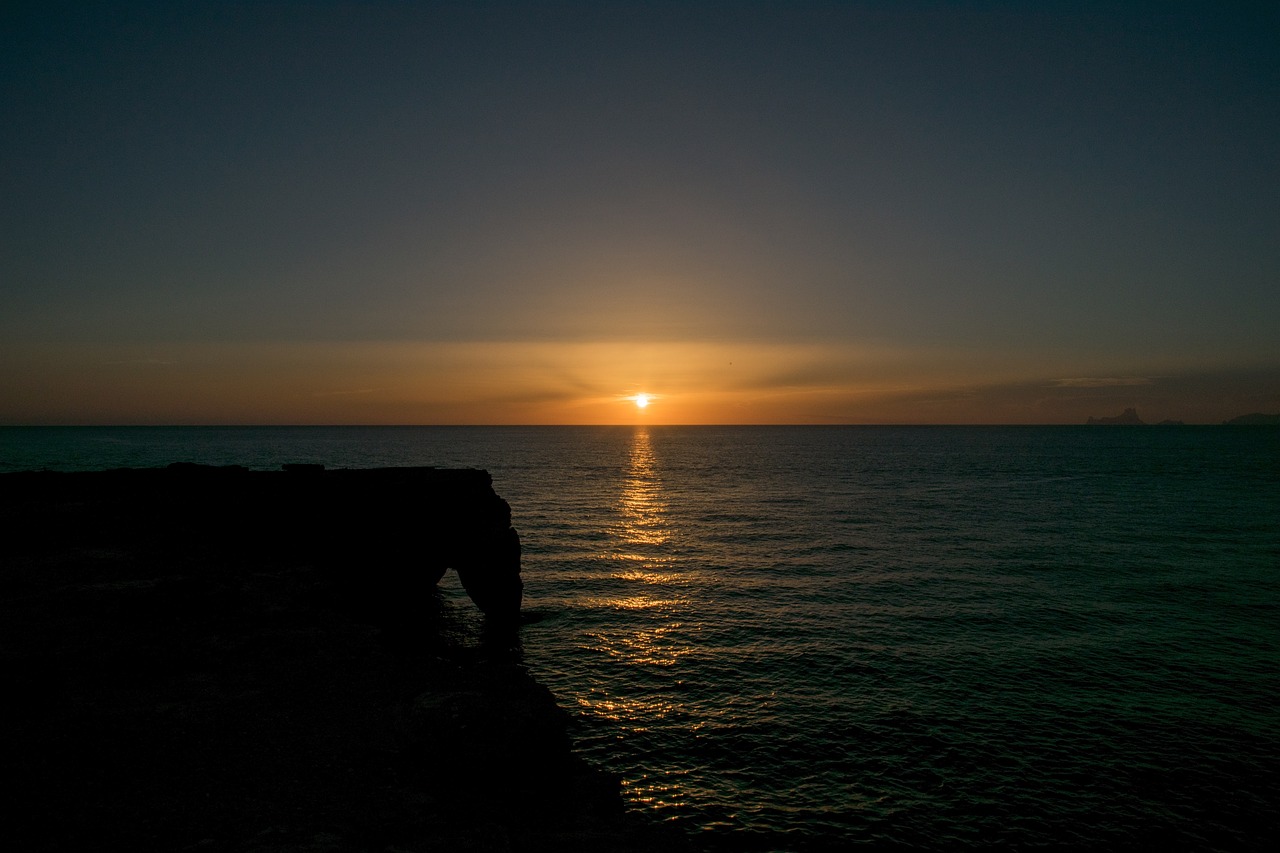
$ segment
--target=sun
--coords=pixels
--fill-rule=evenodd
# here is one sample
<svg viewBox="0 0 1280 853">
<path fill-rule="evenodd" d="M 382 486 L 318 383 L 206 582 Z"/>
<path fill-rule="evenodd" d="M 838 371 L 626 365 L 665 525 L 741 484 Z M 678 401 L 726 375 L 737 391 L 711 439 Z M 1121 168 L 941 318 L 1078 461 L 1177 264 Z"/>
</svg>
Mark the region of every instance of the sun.
<svg viewBox="0 0 1280 853">
<path fill-rule="evenodd" d="M 645 392 L 636 392 L 638 393 L 621 395 L 617 399 L 620 401 L 633 403 L 638 410 L 643 411 L 647 409 L 656 401 L 661 399 L 661 395 Z"/>
</svg>

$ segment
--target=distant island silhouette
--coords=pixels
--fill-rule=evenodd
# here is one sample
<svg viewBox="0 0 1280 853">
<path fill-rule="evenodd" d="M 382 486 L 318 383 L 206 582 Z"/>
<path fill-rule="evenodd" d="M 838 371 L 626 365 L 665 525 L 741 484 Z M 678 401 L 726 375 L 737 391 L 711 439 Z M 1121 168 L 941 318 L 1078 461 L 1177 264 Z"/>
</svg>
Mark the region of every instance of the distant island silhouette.
<svg viewBox="0 0 1280 853">
<path fill-rule="evenodd" d="M 1119 416 L 1096 418 L 1090 416 L 1086 422 L 1088 425 L 1145 425 L 1145 422 L 1139 418 L 1134 408 L 1126 408 Z"/>
<path fill-rule="evenodd" d="M 1265 413 L 1252 413 L 1239 416 L 1223 422 L 1226 425 L 1280 425 L 1280 413 L 1267 414 Z"/>
<path fill-rule="evenodd" d="M 1086 420 L 1086 425 L 1109 425 L 1142 426 L 1147 425 L 1138 415 L 1135 408 L 1125 408 L 1121 415 L 1098 418 L 1091 416 Z M 1251 413 L 1223 421 L 1223 425 L 1243 425 L 1247 426 L 1262 425 L 1280 425 L 1280 413 L 1273 414 L 1263 413 Z M 1184 426 L 1184 421 L 1173 419 L 1165 419 L 1155 425 L 1160 426 Z"/>
</svg>

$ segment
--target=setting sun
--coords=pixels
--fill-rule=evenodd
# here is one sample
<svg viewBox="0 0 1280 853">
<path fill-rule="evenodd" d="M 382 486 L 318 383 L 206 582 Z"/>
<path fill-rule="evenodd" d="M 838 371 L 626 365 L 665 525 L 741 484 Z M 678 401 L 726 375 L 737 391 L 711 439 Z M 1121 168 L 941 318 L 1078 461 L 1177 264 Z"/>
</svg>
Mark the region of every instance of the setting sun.
<svg viewBox="0 0 1280 853">
<path fill-rule="evenodd" d="M 650 399 L 649 395 L 641 393 L 634 396 L 634 401 L 637 407 L 642 409 L 647 407 L 650 403 Z"/>
</svg>

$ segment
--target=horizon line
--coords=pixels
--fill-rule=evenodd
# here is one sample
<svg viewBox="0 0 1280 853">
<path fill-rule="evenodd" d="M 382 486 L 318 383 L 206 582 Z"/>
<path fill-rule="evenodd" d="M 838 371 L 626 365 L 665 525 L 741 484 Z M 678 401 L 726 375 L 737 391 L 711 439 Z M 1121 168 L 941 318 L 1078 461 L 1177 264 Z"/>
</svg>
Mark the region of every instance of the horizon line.
<svg viewBox="0 0 1280 853">
<path fill-rule="evenodd" d="M 578 428 L 623 428 L 644 427 L 717 428 L 736 427 L 747 428 L 780 427 L 796 428 L 803 427 L 825 428 L 838 427 L 1039 427 L 1092 426 L 1232 426 L 1229 420 L 1212 422 L 1188 422 L 1173 420 L 1133 424 L 1116 424 L 1080 422 L 995 422 L 973 423 L 949 422 L 842 422 L 820 423 L 805 422 L 713 423 L 483 423 L 249 423 L 245 422 L 223 423 L 212 422 L 186 423 L 157 422 L 153 423 L 0 423 L 0 428 L 546 428 L 555 427 Z M 1280 414 L 1248 413 L 1239 417 L 1260 414 L 1278 418 Z"/>
</svg>

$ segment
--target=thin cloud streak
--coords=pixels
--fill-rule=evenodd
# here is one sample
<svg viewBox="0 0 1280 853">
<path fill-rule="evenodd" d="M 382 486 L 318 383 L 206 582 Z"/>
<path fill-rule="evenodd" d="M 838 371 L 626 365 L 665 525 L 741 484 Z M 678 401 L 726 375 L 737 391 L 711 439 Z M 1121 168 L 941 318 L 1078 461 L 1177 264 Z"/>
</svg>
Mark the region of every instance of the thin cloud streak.
<svg viewBox="0 0 1280 853">
<path fill-rule="evenodd" d="M 1076 378 L 1060 379 L 1053 383 L 1055 387 L 1084 388 L 1125 387 L 1148 385 L 1152 384 L 1152 379 L 1145 377 L 1113 377 L 1091 378 Z"/>
</svg>

